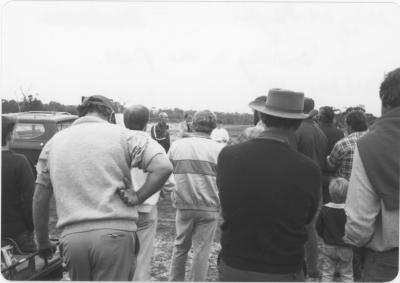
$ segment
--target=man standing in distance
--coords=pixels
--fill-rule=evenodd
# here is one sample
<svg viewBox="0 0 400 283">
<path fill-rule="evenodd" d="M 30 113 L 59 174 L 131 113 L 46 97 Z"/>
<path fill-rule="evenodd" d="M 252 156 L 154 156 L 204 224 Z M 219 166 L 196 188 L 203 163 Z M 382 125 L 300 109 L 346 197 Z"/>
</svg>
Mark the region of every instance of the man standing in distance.
<svg viewBox="0 0 400 283">
<path fill-rule="evenodd" d="M 221 250 L 219 268 L 219 281 L 304 281 L 302 266 L 304 255 L 304 245 L 307 239 L 306 227 L 313 219 L 318 208 L 321 177 L 320 171 L 315 163 L 294 149 L 290 141 L 294 139 L 295 132 L 307 115 L 303 113 L 303 93 L 279 89 L 270 89 L 266 103 L 251 103 L 250 107 L 260 112 L 260 116 L 267 129 L 256 138 L 239 144 L 225 147 L 218 158 L 217 183 L 219 189 L 224 222 L 222 226 Z"/>
<path fill-rule="evenodd" d="M 141 203 L 162 187 L 173 169 L 165 155 L 153 152 L 148 136 L 144 133 L 132 131 L 110 123 L 113 116 L 113 110 L 110 100 L 103 96 L 97 95 L 86 98 L 78 108 L 79 118 L 67 129 L 57 133 L 43 148 L 37 165 L 38 173 L 33 203 L 33 215 L 37 242 L 40 254 L 44 257 L 52 253 L 48 235 L 49 208 L 50 198 L 54 192 L 58 219 L 57 226 L 61 231 L 61 241 L 67 266 L 71 280 L 88 281 L 128 281 L 133 279 L 136 260 L 136 222 L 138 215 L 136 205 Z M 123 198 L 116 193 L 118 188 L 125 187 L 124 178 L 130 179 L 130 169 L 138 166 L 148 171 L 149 175 L 142 187 L 136 192 L 131 193 L 131 206 L 126 205 Z"/>
<path fill-rule="evenodd" d="M 159 115 L 159 122 L 151 127 L 151 137 L 155 140 L 164 148 L 167 153 L 170 147 L 170 138 L 168 121 L 168 117 L 167 113 L 163 112 L 162 111 Z"/>
</svg>

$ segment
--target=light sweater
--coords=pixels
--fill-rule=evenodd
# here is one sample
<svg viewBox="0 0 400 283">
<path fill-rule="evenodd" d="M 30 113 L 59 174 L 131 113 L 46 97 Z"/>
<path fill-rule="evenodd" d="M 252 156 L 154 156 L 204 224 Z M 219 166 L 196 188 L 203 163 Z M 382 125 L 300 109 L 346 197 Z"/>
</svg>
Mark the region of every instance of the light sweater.
<svg viewBox="0 0 400 283">
<path fill-rule="evenodd" d="M 86 116 L 76 120 L 71 127 L 58 133 L 46 144 L 41 153 L 37 166 L 38 176 L 36 182 L 45 186 L 51 183 L 54 193 L 58 218 L 57 227 L 62 229 L 62 235 L 98 229 L 119 229 L 129 231 L 136 231 L 137 207 L 127 207 L 115 192 L 117 187 L 124 187 L 123 176 L 130 177 L 130 168 L 147 164 L 155 156 L 146 156 L 146 149 L 149 142 L 148 136 L 142 132 L 128 130 L 116 125 L 111 124 L 97 117 Z"/>
<path fill-rule="evenodd" d="M 185 138 L 175 141 L 172 145 L 168 153 L 170 159 L 174 168 L 173 172 L 176 184 L 172 194 L 173 206 L 179 209 L 190 209 L 208 211 L 220 211 L 220 202 L 218 194 L 218 189 L 216 183 L 216 172 L 218 156 L 224 145 L 212 140 L 207 136 L 200 133 L 194 133 L 195 136 Z"/>
<path fill-rule="evenodd" d="M 379 197 L 371 183 L 366 172 L 357 147 L 356 148 L 354 154 L 353 166 L 349 185 L 345 207 L 345 211 L 347 216 L 344 241 L 347 243 L 360 247 L 364 246 L 378 252 L 386 251 L 399 247 L 399 209 L 389 210 L 385 207 L 383 200 Z"/>
</svg>

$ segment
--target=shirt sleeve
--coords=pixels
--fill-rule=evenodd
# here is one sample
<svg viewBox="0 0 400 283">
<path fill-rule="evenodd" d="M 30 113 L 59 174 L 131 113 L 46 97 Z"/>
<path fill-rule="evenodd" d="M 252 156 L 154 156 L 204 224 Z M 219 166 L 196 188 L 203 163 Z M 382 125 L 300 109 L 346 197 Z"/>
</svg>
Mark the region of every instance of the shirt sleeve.
<svg viewBox="0 0 400 283">
<path fill-rule="evenodd" d="M 141 165 L 141 167 L 146 173 L 146 169 L 151 162 L 155 156 L 159 155 L 163 155 L 166 159 L 168 158 L 166 153 L 163 147 L 157 142 L 151 139 L 149 139 L 147 146 L 143 154 Z"/>
<path fill-rule="evenodd" d="M 336 167 L 340 165 L 344 154 L 342 145 L 338 142 L 339 143 L 336 143 L 330 154 L 327 158 L 327 160 L 328 164 L 332 167 Z"/>
<path fill-rule="evenodd" d="M 40 154 L 37 165 L 36 166 L 37 174 L 36 183 L 42 185 L 43 187 L 50 188 L 51 181 L 50 176 L 50 172 L 48 159 L 49 157 L 52 142 L 51 138 L 43 148 Z"/>
<path fill-rule="evenodd" d="M 381 209 L 380 201 L 371 184 L 366 173 L 365 169 L 359 154 L 357 146 L 355 149 L 352 169 L 345 207 L 347 219 L 345 227 L 345 235 L 343 239 L 346 243 L 360 247 L 365 246 L 370 240 L 374 232 L 374 228 L 375 220 Z"/>
<path fill-rule="evenodd" d="M 148 135 L 143 132 L 135 131 L 129 131 L 129 135 L 127 139 L 128 147 L 128 151 L 130 159 L 130 166 L 131 168 L 136 167 L 140 167 L 138 168 L 143 169 L 142 164 L 143 156 L 147 146 L 148 146 L 150 140 L 151 140 L 148 136 Z"/>
</svg>

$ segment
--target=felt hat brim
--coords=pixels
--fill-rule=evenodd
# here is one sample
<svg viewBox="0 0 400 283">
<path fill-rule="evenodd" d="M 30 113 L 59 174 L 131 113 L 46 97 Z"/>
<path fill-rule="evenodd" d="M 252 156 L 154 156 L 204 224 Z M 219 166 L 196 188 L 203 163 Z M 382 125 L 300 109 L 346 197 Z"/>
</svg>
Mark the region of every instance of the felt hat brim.
<svg viewBox="0 0 400 283">
<path fill-rule="evenodd" d="M 291 112 L 290 110 L 286 109 L 281 109 L 269 107 L 266 103 L 253 101 L 249 103 L 249 107 L 253 109 L 262 113 L 277 117 L 291 119 L 305 119 L 309 117 L 309 115 L 301 112 L 295 111 Z"/>
</svg>

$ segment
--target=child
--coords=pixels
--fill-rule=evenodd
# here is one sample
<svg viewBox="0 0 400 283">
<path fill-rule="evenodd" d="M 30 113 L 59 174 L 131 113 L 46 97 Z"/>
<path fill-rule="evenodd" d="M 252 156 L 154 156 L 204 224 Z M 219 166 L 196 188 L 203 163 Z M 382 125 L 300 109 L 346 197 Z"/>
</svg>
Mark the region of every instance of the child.
<svg viewBox="0 0 400 283">
<path fill-rule="evenodd" d="M 316 225 L 317 231 L 323 242 L 320 250 L 321 254 L 321 266 L 322 276 L 321 281 L 327 282 L 332 282 L 334 278 L 335 272 L 339 275 L 342 282 L 353 282 L 353 268 L 352 264 L 353 254 L 352 248 L 344 243 L 342 239 L 344 235 L 344 229 L 346 221 L 346 217 L 344 209 L 344 205 L 346 198 L 348 185 L 348 181 L 343 178 L 333 178 L 329 185 L 329 191 L 332 202 L 324 204 L 318 217 Z"/>
</svg>

